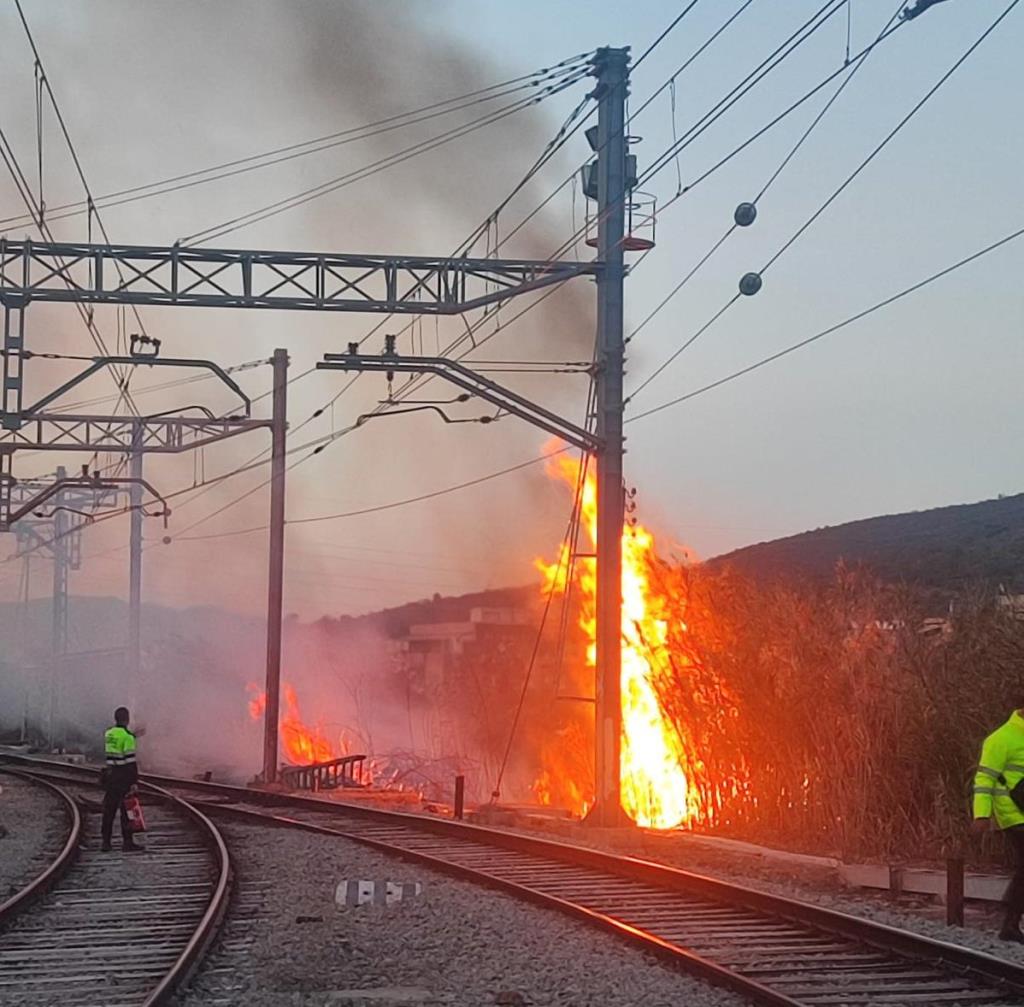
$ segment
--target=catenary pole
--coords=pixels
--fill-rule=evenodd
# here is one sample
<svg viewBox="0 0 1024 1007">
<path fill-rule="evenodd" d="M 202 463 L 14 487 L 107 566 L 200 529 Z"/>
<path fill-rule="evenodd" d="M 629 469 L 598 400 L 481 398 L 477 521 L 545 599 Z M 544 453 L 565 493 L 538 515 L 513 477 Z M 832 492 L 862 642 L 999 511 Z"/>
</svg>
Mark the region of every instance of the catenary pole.
<svg viewBox="0 0 1024 1007">
<path fill-rule="evenodd" d="M 287 350 L 278 348 L 273 355 L 272 452 L 268 598 L 263 777 L 264 783 L 275 783 L 277 778 L 282 636 L 285 509 L 286 448 L 287 425 L 286 420 L 288 356 Z"/>
<path fill-rule="evenodd" d="M 140 481 L 130 484 L 130 553 L 129 586 L 129 672 L 132 682 L 131 693 L 133 698 L 138 695 L 141 673 L 141 613 L 142 579 L 143 517 L 142 509 L 143 497 L 143 457 L 142 445 L 144 430 L 141 422 L 133 423 L 129 472 L 131 478 Z"/>
<path fill-rule="evenodd" d="M 629 48 L 602 48 L 594 55 L 593 64 L 597 79 L 598 115 L 598 258 L 605 264 L 597 279 L 596 431 L 601 444 L 596 457 L 597 511 L 596 574 L 597 578 L 596 621 L 595 762 L 596 772 L 595 807 L 589 819 L 596 825 L 610 827 L 625 823 L 620 798 L 621 770 L 621 648 L 622 576 L 621 543 L 624 520 L 623 453 L 624 375 L 624 250 L 627 144 L 625 110 L 628 87 Z"/>
</svg>

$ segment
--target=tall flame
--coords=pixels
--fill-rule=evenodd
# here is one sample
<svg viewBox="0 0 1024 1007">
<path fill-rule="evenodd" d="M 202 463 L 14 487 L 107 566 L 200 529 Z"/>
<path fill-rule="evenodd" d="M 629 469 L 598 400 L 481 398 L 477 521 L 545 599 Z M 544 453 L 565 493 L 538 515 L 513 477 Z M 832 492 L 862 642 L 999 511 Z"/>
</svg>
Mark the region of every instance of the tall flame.
<svg viewBox="0 0 1024 1007">
<path fill-rule="evenodd" d="M 284 760 L 296 766 L 329 761 L 347 754 L 348 746 L 343 735 L 336 743 L 328 737 L 320 724 L 308 725 L 302 720 L 294 687 L 286 681 L 282 686 L 284 708 L 279 719 L 279 735 Z M 250 716 L 255 720 L 263 717 L 266 706 L 266 694 L 253 682 L 246 687 L 251 694 L 248 704 Z"/>
<path fill-rule="evenodd" d="M 661 656 L 669 644 L 670 619 L 678 620 L 675 628 L 682 628 L 685 599 L 667 597 L 651 583 L 656 555 L 654 538 L 644 527 L 637 525 L 626 530 L 622 539 L 622 618 L 621 691 L 622 713 L 621 761 L 621 798 L 624 809 L 638 825 L 663 829 L 680 825 L 700 809 L 701 798 L 691 772 L 701 764 L 688 739 L 681 736 L 661 708 L 656 687 L 659 676 L 667 671 Z M 575 563 L 574 584 L 579 591 L 580 605 L 579 623 L 587 638 L 587 667 L 594 669 L 596 662 L 596 571 L 594 559 L 580 559 Z M 581 492 L 581 525 L 593 547 L 597 541 L 597 501 L 595 480 L 589 471 Z M 545 578 L 545 591 L 564 592 L 568 585 L 568 546 L 564 545 L 557 563 L 536 562 Z M 563 455 L 549 462 L 549 473 L 576 489 L 580 473 L 579 462 Z M 534 788 L 541 802 L 552 801 L 552 779 L 560 774 L 546 767 Z M 560 797 L 571 801 L 573 789 L 562 785 Z M 573 802 L 577 811 L 584 811 L 583 802 Z"/>
</svg>

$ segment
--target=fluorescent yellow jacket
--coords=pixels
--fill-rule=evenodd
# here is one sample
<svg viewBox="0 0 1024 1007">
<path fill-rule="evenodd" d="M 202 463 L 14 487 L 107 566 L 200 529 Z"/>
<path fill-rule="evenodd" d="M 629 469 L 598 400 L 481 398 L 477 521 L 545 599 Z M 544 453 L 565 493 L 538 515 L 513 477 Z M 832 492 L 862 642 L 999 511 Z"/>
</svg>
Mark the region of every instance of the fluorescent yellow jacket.
<svg viewBox="0 0 1024 1007">
<path fill-rule="evenodd" d="M 983 744 L 980 760 L 973 787 L 973 814 L 975 818 L 988 818 L 994 815 L 999 828 L 1004 829 L 1018 825 L 1024 825 L 1024 813 L 1010 797 L 1009 792 L 1024 776 L 1024 718 L 1016 710 L 1006 722 L 987 737 Z"/>
<path fill-rule="evenodd" d="M 134 734 L 122 726 L 115 726 L 108 729 L 105 733 L 105 749 L 106 765 L 110 768 L 130 767 L 135 771 L 136 757 L 136 740 Z"/>
</svg>

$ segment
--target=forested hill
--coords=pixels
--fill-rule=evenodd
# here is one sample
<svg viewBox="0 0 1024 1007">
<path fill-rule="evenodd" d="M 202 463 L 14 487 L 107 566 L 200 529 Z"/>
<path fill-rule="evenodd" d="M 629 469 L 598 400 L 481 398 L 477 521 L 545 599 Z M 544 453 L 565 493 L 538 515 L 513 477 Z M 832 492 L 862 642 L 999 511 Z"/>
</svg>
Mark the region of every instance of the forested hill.
<svg viewBox="0 0 1024 1007">
<path fill-rule="evenodd" d="M 1024 593 L 1024 493 L 975 503 L 872 518 L 816 530 L 740 549 L 710 560 L 709 565 L 729 564 L 759 580 L 822 580 L 829 577 L 840 559 L 851 565 L 863 564 L 884 580 L 909 582 L 936 591 L 949 594 L 975 582 L 1003 586 L 1012 593 Z"/>
</svg>

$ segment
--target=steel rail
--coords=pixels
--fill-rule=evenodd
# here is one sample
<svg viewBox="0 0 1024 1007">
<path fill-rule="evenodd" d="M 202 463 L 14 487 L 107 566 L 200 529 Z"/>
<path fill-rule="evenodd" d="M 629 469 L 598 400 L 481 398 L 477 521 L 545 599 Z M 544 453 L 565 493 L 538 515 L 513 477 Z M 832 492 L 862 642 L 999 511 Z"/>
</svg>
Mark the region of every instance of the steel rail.
<svg viewBox="0 0 1024 1007">
<path fill-rule="evenodd" d="M 186 799 L 150 781 L 139 781 L 143 791 L 157 796 L 161 802 L 173 807 L 200 838 L 212 857 L 210 877 L 198 919 L 182 938 L 182 945 L 169 964 L 163 962 L 131 1002 L 143 1007 L 158 1007 L 167 1003 L 174 992 L 180 989 L 199 963 L 214 937 L 227 909 L 231 887 L 232 869 L 230 854 L 221 832 L 204 812 Z M 22 759 L 3 756 L 0 761 L 16 761 L 25 765 L 26 771 L 21 773 L 0 765 L 0 771 L 11 772 L 61 791 L 74 810 L 76 825 L 76 852 L 82 832 L 82 820 L 73 797 L 51 782 L 57 780 L 77 786 L 100 786 L 99 769 L 60 763 L 49 760 Z M 166 951 L 166 938 L 157 934 L 153 939 Z M 112 893 L 97 892 L 99 907 Z M 6 951 L 4 941 L 0 938 L 0 956 Z M 17 938 L 16 930 L 6 931 Z M 172 850 L 172 859 L 180 854 Z M 173 898 L 168 905 L 175 909 Z M 159 852 L 149 854 L 157 858 Z M 58 939 L 54 948 L 61 946 Z"/>
<path fill-rule="evenodd" d="M 5 767 L 0 772 L 34 783 L 54 793 L 62 802 L 70 820 L 70 827 L 66 841 L 57 855 L 39 874 L 0 905 L 0 926 L 5 925 L 36 899 L 43 895 L 65 872 L 78 854 L 82 828 L 81 814 L 73 798 L 63 788 L 49 780 Z"/>
<path fill-rule="evenodd" d="M 985 953 L 832 910 L 636 858 L 607 853 L 554 840 L 446 820 L 229 785 L 151 776 L 165 786 L 213 798 L 209 812 L 342 837 L 544 904 L 611 931 L 709 981 L 770 1007 L 804 1007 L 808 1005 L 943 1004 L 1024 1003 L 1024 966 Z M 333 825 L 265 813 L 268 806 L 334 818 Z M 855 981 L 859 977 L 882 988 L 858 994 Z M 718 955 L 686 946 L 687 941 L 714 945 Z M 70 775 L 86 776 L 95 771 L 74 766 Z M 738 952 L 747 969 L 729 962 Z M 69 769 L 50 763 L 55 772 Z"/>
<path fill-rule="evenodd" d="M 160 795 L 172 802 L 197 824 L 214 856 L 216 865 L 216 879 L 208 905 L 194 931 L 174 963 L 143 1003 L 143 1007 L 157 1007 L 165 1002 L 172 992 L 181 986 L 199 963 L 215 934 L 217 928 L 227 909 L 231 877 L 231 861 L 229 851 L 220 831 L 200 809 L 160 786 L 148 782 L 143 784 L 146 790 Z"/>
</svg>

